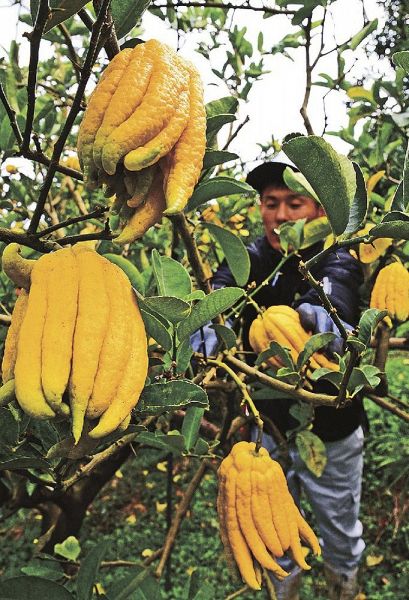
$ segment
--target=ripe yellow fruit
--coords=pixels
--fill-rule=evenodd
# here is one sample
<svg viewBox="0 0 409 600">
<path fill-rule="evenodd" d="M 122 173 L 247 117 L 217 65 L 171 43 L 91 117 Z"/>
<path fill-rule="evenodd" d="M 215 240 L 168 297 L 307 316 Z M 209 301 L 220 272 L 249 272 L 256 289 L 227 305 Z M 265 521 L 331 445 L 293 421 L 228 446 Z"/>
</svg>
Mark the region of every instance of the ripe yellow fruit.
<svg viewBox="0 0 409 600">
<path fill-rule="evenodd" d="M 391 318 L 401 321 L 406 321 L 409 317 L 409 274 L 406 268 L 399 262 L 393 262 L 380 270 L 377 277 L 371 294 L 370 307 L 388 311 Z"/>
<path fill-rule="evenodd" d="M 218 472 L 219 484 L 217 507 L 220 524 L 220 533 L 229 563 L 235 561 L 244 581 L 253 589 L 260 589 L 260 582 L 252 559 L 256 559 L 261 566 L 271 571 L 277 579 L 282 580 L 288 575 L 274 559 L 289 550 L 297 563 L 303 570 L 311 568 L 305 561 L 300 541 L 300 537 L 309 543 L 315 554 L 320 555 L 320 548 L 317 538 L 298 510 L 289 492 L 284 474 L 279 464 L 271 459 L 266 449 L 262 448 L 256 453 L 254 443 L 240 442 L 233 446 L 231 453 L 222 461 Z"/>
<path fill-rule="evenodd" d="M 269 347 L 271 341 L 276 341 L 282 346 L 289 349 L 293 360 L 296 364 L 300 352 L 304 349 L 305 345 L 312 335 L 304 330 L 301 324 L 298 312 L 290 307 L 283 305 L 277 305 L 270 307 L 256 318 L 251 324 L 249 332 L 249 342 L 254 351 L 259 353 L 265 350 Z M 339 366 L 325 357 L 322 353 L 315 352 L 310 359 L 310 367 L 316 369 L 322 367 L 328 368 L 335 371 L 339 369 Z M 272 356 L 268 360 L 269 364 L 276 366 L 282 366 L 277 357 Z"/>
<path fill-rule="evenodd" d="M 188 75 L 186 70 L 181 68 L 177 56 L 169 47 L 154 40 L 150 40 L 149 43 L 154 62 L 154 66 L 147 89 L 140 104 L 133 112 L 131 116 L 114 129 L 108 137 L 103 147 L 102 154 L 102 166 L 106 173 L 114 174 L 118 163 L 128 152 L 145 144 L 160 133 L 173 117 L 181 92 L 187 88 Z"/>
</svg>

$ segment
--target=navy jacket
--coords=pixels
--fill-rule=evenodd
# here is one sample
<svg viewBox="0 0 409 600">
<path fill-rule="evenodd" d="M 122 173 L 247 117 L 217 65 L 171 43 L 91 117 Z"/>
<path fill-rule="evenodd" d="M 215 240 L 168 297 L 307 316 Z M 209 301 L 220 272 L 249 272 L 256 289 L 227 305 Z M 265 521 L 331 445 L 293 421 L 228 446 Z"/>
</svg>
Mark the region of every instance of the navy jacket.
<svg viewBox="0 0 409 600">
<path fill-rule="evenodd" d="M 330 254 L 311 271 L 315 278 L 323 283 L 325 290 L 341 319 L 353 326 L 357 324 L 359 316 L 359 296 L 358 289 L 362 282 L 362 275 L 359 263 L 347 250 L 342 249 Z M 260 307 L 284 304 L 295 308 L 303 302 L 322 306 L 316 293 L 304 279 L 298 269 L 298 257 L 293 257 L 287 261 L 269 284 L 261 288 L 254 298 Z M 361 399 L 357 398 L 352 403 L 348 403 L 345 408 L 339 409 L 323 406 L 316 408 L 313 430 L 323 441 L 334 441 L 346 437 L 360 425 L 366 423 Z M 272 248 L 265 237 L 260 237 L 248 247 L 251 264 L 251 268 L 248 283 L 255 282 L 257 286 L 266 279 L 282 258 L 281 254 Z M 273 421 L 282 433 L 298 425 L 288 412 L 292 401 L 284 400 L 258 400 L 257 405 L 260 411 Z M 225 261 L 217 271 L 212 280 L 213 288 L 237 285 Z M 248 340 L 248 334 L 251 323 L 258 314 L 250 304 L 243 312 L 243 344 L 245 350 L 251 350 Z M 336 389 L 327 382 L 318 382 L 314 387 L 314 391 L 323 393 L 336 394 Z M 302 260 L 308 260 L 323 248 L 319 243 L 301 252 Z"/>
</svg>

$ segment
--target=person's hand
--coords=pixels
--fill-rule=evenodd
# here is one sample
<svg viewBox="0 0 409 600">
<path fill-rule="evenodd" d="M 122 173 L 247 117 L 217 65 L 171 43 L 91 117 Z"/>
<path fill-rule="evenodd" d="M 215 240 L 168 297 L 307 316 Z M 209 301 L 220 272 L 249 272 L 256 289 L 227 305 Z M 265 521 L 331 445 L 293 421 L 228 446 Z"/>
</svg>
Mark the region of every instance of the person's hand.
<svg viewBox="0 0 409 600">
<path fill-rule="evenodd" d="M 332 332 L 337 336 L 333 341 L 329 343 L 325 349 L 325 353 L 333 354 L 337 353 L 342 355 L 344 350 L 344 341 L 340 334 L 339 329 L 323 307 L 310 304 L 311 303 L 303 303 L 296 308 L 296 309 L 300 317 L 301 324 L 305 330 L 311 332 L 312 334 Z M 352 331 L 353 327 L 343 321 L 342 322 L 348 331 Z"/>
</svg>

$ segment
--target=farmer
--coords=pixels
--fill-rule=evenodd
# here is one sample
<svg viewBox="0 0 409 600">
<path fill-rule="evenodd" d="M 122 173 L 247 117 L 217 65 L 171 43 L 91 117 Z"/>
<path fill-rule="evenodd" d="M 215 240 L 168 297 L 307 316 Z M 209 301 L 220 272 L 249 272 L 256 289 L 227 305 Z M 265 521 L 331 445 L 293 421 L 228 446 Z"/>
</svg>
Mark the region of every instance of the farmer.
<svg viewBox="0 0 409 600">
<path fill-rule="evenodd" d="M 365 417 L 361 399 L 356 399 L 340 409 L 323 406 L 316 408 L 312 431 L 321 438 L 326 447 L 327 463 L 321 477 L 314 476 L 301 459 L 290 436 L 289 443 L 290 467 L 287 473 L 288 484 L 295 501 L 299 503 L 301 488 L 306 493 L 316 518 L 318 532 L 321 539 L 329 600 L 351 600 L 356 596 L 358 564 L 365 546 L 362 536 L 362 525 L 358 518 L 359 513 L 363 456 L 363 428 Z M 249 282 L 254 282 L 257 286 L 266 279 L 282 258 L 277 228 L 285 222 L 303 219 L 310 221 L 324 215 L 324 209 L 311 198 L 292 191 L 284 184 L 283 173 L 287 165 L 297 170 L 282 152 L 273 161 L 262 164 L 251 171 L 246 180 L 259 194 L 259 206 L 265 233 L 248 247 L 251 263 Z M 338 336 L 327 348 L 328 353 L 343 352 L 343 342 L 335 325 L 323 307 L 316 293 L 303 278 L 297 267 L 299 258 L 293 257 L 286 262 L 268 285 L 262 286 L 254 298 L 259 306 L 288 305 L 298 310 L 303 328 L 313 333 L 334 332 Z M 347 250 L 341 249 L 328 255 L 311 271 L 315 278 L 322 282 L 325 291 L 347 328 L 351 329 L 357 324 L 359 297 L 358 289 L 362 281 L 359 264 Z M 277 443 L 268 430 L 268 421 L 271 420 L 283 436 L 299 424 L 288 412 L 293 403 L 290 399 L 257 401 L 257 407 L 266 418 L 262 444 L 270 453 L 273 458 L 277 458 Z M 301 579 L 301 571 L 288 556 L 278 561 L 290 574 L 282 583 L 274 581 L 278 600 L 297 600 Z M 237 285 L 225 261 L 213 276 L 213 289 Z M 204 336 L 195 334 L 193 346 L 201 352 L 205 343 L 208 354 L 215 348 L 215 331 L 206 327 Z M 249 327 L 257 314 L 253 306 L 247 305 L 242 318 L 244 350 L 252 352 L 248 340 Z M 320 242 L 301 252 L 302 259 L 307 260 L 321 250 L 324 245 Z M 334 394 L 334 388 L 328 383 L 316 383 L 313 391 Z M 253 430 L 251 438 L 255 441 L 257 430 Z"/>
</svg>

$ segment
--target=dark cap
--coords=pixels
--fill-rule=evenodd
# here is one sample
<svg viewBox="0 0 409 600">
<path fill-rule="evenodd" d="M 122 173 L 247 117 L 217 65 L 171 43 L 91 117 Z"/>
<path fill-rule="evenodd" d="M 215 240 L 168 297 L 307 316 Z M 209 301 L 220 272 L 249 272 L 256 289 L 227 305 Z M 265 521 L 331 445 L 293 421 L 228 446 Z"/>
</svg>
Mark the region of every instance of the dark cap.
<svg viewBox="0 0 409 600">
<path fill-rule="evenodd" d="M 285 185 L 283 177 L 284 170 L 289 166 L 295 171 L 299 171 L 295 165 L 291 162 L 283 152 L 280 152 L 272 161 L 266 162 L 258 166 L 248 173 L 246 178 L 246 182 L 261 194 L 266 187 L 273 184 L 277 184 L 281 186 Z"/>
</svg>

